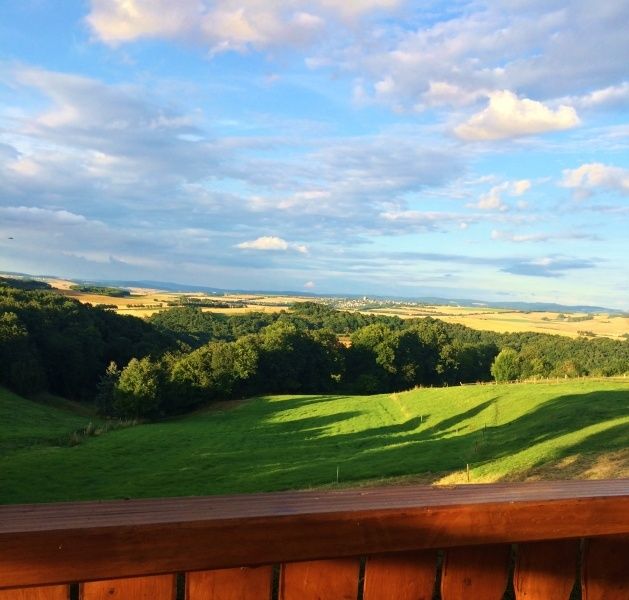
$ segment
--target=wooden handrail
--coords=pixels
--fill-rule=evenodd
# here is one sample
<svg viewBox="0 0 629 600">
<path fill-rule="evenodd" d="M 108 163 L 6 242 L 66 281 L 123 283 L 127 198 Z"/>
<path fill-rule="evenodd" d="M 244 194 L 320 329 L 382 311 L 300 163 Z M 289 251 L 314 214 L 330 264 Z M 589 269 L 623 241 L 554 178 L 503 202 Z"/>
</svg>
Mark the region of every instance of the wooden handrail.
<svg viewBox="0 0 629 600">
<path fill-rule="evenodd" d="M 553 540 L 629 533 L 629 480 L 518 483 L 445 487 L 416 486 L 277 493 L 230 496 L 0 506 L 0 588 L 41 585 L 330 558 L 347 557 L 414 550 L 544 540 Z"/>
</svg>

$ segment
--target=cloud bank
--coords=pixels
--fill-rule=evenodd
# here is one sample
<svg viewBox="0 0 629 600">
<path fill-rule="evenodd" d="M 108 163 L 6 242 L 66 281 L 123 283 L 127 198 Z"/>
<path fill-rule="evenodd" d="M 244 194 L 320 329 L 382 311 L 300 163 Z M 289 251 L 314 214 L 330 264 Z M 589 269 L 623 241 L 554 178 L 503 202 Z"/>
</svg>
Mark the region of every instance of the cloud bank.
<svg viewBox="0 0 629 600">
<path fill-rule="evenodd" d="M 498 140 L 508 138 L 549 132 L 573 128 L 580 124 L 580 120 L 574 108 L 566 105 L 559 106 L 555 111 L 539 102 L 524 98 L 520 99 L 512 92 L 506 90 L 490 93 L 488 106 L 480 112 L 474 115 L 466 122 L 454 128 L 456 135 L 465 140 L 472 141 Z"/>
<path fill-rule="evenodd" d="M 244 0 L 237 2 L 230 0 L 132 0 L 92 0 L 90 12 L 86 19 L 95 36 L 105 43 L 114 46 L 144 38 L 164 38 L 207 45 L 213 53 L 231 50 L 243 51 L 249 47 L 261 48 L 285 45 L 306 46 L 336 21 L 351 20 L 370 12 L 395 8 L 398 4 L 398 0 L 361 0 L 349 2 L 333 2 L 329 0 L 294 0 L 290 2 L 275 0 Z"/>
</svg>

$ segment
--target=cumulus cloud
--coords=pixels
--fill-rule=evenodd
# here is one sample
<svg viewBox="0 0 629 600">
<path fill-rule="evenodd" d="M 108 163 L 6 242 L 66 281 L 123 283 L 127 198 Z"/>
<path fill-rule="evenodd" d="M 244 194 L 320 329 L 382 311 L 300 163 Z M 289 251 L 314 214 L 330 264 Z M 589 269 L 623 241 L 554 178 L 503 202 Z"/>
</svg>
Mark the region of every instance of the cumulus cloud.
<svg viewBox="0 0 629 600">
<path fill-rule="evenodd" d="M 304 283 L 304 288 L 310 290 L 315 288 L 316 286 L 315 282 L 313 281 L 306 281 L 308 282 Z"/>
<path fill-rule="evenodd" d="M 281 238 L 274 236 L 263 236 L 251 241 L 246 241 L 236 245 L 236 247 L 243 249 L 266 250 L 281 250 L 283 251 L 288 250 L 289 246 L 288 242 Z"/>
<path fill-rule="evenodd" d="M 507 190 L 507 184 L 501 184 L 501 185 L 492 187 L 488 192 L 480 196 L 478 203 L 473 205 L 483 210 L 499 210 L 504 211 L 508 209 L 508 206 L 503 202 L 502 197 L 503 192 Z"/>
<path fill-rule="evenodd" d="M 512 183 L 512 195 L 516 196 L 520 196 L 527 192 L 531 188 L 531 184 L 530 180 L 520 180 Z"/>
<path fill-rule="evenodd" d="M 545 102 L 552 99 L 577 97 L 618 85 L 627 76 L 625 56 L 629 55 L 629 38 L 626 34 L 626 24 L 629 19 L 629 3 L 608 1 L 603 8 L 585 0 L 574 0 L 567 11 L 565 4 L 553 2 L 507 2 L 496 0 L 479 2 L 453 3 L 447 19 L 437 19 L 419 4 L 406 7 L 407 27 L 384 23 L 379 27 L 366 31 L 353 42 L 330 44 L 316 56 L 310 57 L 309 65 L 324 68 L 334 65 L 354 73 L 361 85 L 357 88 L 362 101 L 376 100 L 397 108 L 423 110 L 427 107 L 466 106 L 492 90 L 509 89 L 523 96 Z M 590 99 L 596 102 L 624 91 L 610 89 Z"/>
<path fill-rule="evenodd" d="M 97 38 L 110 45 L 114 46 L 144 38 L 165 38 L 208 45 L 214 53 L 229 50 L 243 50 L 249 47 L 259 48 L 284 44 L 303 46 L 309 43 L 325 29 L 329 21 L 344 21 L 378 10 L 390 10 L 398 4 L 398 0 L 366 0 L 345 2 L 295 0 L 289 3 L 278 0 L 244 0 L 238 3 L 231 0 L 136 0 L 92 0 L 87 22 Z"/>
<path fill-rule="evenodd" d="M 306 245 L 290 243 L 280 237 L 274 236 L 263 236 L 254 240 L 242 242 L 236 245 L 236 247 L 242 249 L 268 251 L 286 251 L 291 249 L 300 253 L 304 254 L 308 253 L 308 249 Z"/>
<path fill-rule="evenodd" d="M 483 210 L 505 211 L 509 209 L 509 205 L 504 202 L 503 197 L 506 194 L 515 197 L 521 196 L 531 188 L 531 183 L 529 179 L 514 181 L 508 181 L 492 187 L 489 191 L 481 195 L 477 203 L 468 205 Z"/>
<path fill-rule="evenodd" d="M 504 90 L 490 93 L 488 106 L 480 112 L 474 115 L 466 122 L 458 126 L 454 130 L 455 134 L 462 139 L 470 141 L 480 141 L 495 140 L 573 128 L 579 124 L 580 120 L 574 108 L 563 104 L 554 110 L 539 102 L 525 98 L 521 99 L 511 91 Z"/>
<path fill-rule="evenodd" d="M 598 191 L 606 190 L 619 193 L 625 195 L 629 195 L 629 169 L 597 163 L 586 163 L 575 169 L 567 169 L 563 171 L 563 179 L 561 183 L 562 186 L 573 189 L 577 198 L 584 198 Z"/>
</svg>

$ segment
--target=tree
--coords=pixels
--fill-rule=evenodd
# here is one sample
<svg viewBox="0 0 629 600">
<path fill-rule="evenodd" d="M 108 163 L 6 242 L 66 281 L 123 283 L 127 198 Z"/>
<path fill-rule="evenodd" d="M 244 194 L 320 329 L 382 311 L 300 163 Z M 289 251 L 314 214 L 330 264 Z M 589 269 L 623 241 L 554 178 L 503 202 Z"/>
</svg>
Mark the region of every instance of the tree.
<svg viewBox="0 0 629 600">
<path fill-rule="evenodd" d="M 159 415 L 163 384 L 163 375 L 162 370 L 158 364 L 153 362 L 148 358 L 143 358 L 139 360 L 134 358 L 129 363 L 122 371 L 114 393 L 113 404 L 113 411 L 117 416 L 128 418 L 153 417 Z"/>
<path fill-rule="evenodd" d="M 497 382 L 515 381 L 519 378 L 521 371 L 521 367 L 518 353 L 513 349 L 505 346 L 496 357 L 491 367 L 491 373 Z"/>
<path fill-rule="evenodd" d="M 396 371 L 395 360 L 395 336 L 393 331 L 385 325 L 380 323 L 376 323 L 366 326 L 353 333 L 351 337 L 351 345 L 347 353 L 347 377 L 349 385 L 359 393 L 372 393 L 384 391 L 390 389 L 392 377 Z"/>
<path fill-rule="evenodd" d="M 99 381 L 97 385 L 97 391 L 95 397 L 95 401 L 97 409 L 100 414 L 107 415 L 113 414 L 113 408 L 116 388 L 120 379 L 121 373 L 116 363 L 112 361 L 108 366 L 104 374 Z"/>
<path fill-rule="evenodd" d="M 302 386 L 301 377 L 305 364 L 309 360 L 303 348 L 302 340 L 305 334 L 299 331 L 294 324 L 279 321 L 265 328 L 261 334 L 260 379 L 264 386 L 264 391 L 279 393 L 290 393 L 300 390 Z"/>
<path fill-rule="evenodd" d="M 0 383 L 5 385 L 19 393 L 26 394 L 38 391 L 45 388 L 46 378 L 41 363 L 30 347 L 28 332 L 24 324 L 14 312 L 6 312 L 0 315 Z"/>
<path fill-rule="evenodd" d="M 424 343 L 417 331 L 413 329 L 406 329 L 394 334 L 394 388 L 399 389 L 408 389 L 416 385 L 425 383 L 431 379 L 434 371 L 434 357 L 430 347 Z"/>
</svg>

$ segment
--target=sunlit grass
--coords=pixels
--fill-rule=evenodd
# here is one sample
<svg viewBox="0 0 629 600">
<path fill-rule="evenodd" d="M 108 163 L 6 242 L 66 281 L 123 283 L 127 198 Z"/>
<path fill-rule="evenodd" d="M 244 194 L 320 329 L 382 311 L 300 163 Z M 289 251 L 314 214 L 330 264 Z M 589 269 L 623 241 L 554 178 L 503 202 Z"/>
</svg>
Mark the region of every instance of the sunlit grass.
<svg viewBox="0 0 629 600">
<path fill-rule="evenodd" d="M 178 419 L 109 432 L 71 447 L 54 444 L 60 433 L 84 426 L 87 418 L 3 395 L 0 400 L 3 436 L 5 431 L 22 442 L 2 446 L 0 502 L 21 502 L 100 498 L 168 496 L 265 491 L 335 485 L 338 468 L 339 485 L 351 485 L 375 479 L 398 477 L 427 482 L 459 480 L 469 463 L 472 482 L 524 478 L 530 473 L 540 475 L 542 465 L 554 464 L 553 477 L 565 457 L 620 451 L 629 445 L 629 382 L 580 380 L 555 383 L 492 385 L 416 390 L 399 394 L 372 396 L 275 396 L 230 403 Z M 585 468 L 566 470 L 568 477 L 595 476 Z"/>
</svg>

